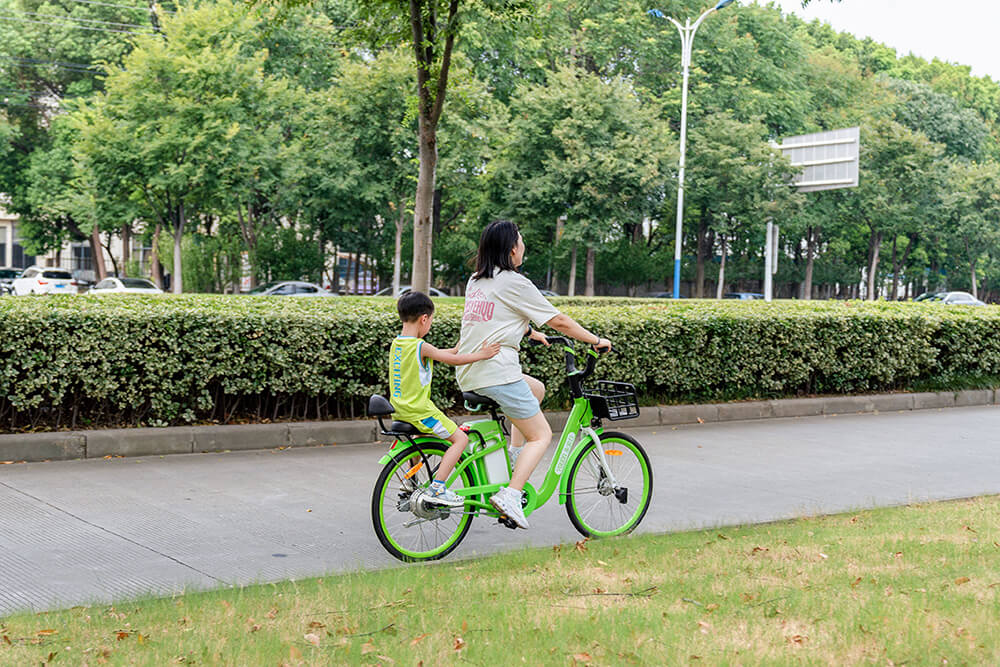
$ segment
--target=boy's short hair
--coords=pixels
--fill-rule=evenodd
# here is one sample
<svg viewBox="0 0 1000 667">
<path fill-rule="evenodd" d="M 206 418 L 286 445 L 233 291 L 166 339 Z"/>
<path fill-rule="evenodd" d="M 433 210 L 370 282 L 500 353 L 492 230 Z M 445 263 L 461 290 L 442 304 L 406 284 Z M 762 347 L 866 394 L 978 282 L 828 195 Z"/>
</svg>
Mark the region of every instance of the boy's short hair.
<svg viewBox="0 0 1000 667">
<path fill-rule="evenodd" d="M 430 315 L 434 313 L 435 307 L 431 299 L 422 292 L 411 290 L 400 297 L 397 303 L 397 309 L 400 317 L 403 322 L 411 322 L 418 319 L 425 314 Z"/>
</svg>

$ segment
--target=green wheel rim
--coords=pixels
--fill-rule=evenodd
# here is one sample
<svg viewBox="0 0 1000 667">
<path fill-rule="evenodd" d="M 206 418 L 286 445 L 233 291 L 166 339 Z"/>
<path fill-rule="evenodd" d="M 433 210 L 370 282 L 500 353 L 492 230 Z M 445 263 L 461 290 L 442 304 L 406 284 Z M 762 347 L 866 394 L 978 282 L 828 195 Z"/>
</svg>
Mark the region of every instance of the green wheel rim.
<svg viewBox="0 0 1000 667">
<path fill-rule="evenodd" d="M 386 465 L 379 477 L 372 497 L 372 511 L 376 534 L 383 545 L 393 556 L 407 562 L 438 559 L 450 553 L 467 534 L 473 517 L 469 514 L 458 514 L 441 519 L 420 521 L 408 529 L 403 525 L 418 519 L 412 512 L 398 510 L 396 501 L 402 488 L 403 475 L 402 470 L 421 460 L 419 450 L 423 450 L 432 465 L 438 464 L 446 448 L 436 445 L 407 448 Z M 452 485 L 453 489 L 472 485 L 467 469 Z M 414 477 L 420 486 L 425 486 L 430 480 L 430 471 L 421 470 Z"/>
<path fill-rule="evenodd" d="M 613 493 L 604 496 L 598 489 L 608 488 L 593 442 L 572 462 L 569 474 L 566 507 L 570 520 L 581 534 L 591 537 L 610 537 L 629 533 L 641 522 L 650 504 L 652 489 L 652 471 L 647 455 L 640 445 L 629 436 L 622 434 L 606 434 L 601 438 L 602 448 L 621 453 L 607 456 L 609 466 L 620 485 L 628 488 L 627 502 L 623 505 Z"/>
</svg>

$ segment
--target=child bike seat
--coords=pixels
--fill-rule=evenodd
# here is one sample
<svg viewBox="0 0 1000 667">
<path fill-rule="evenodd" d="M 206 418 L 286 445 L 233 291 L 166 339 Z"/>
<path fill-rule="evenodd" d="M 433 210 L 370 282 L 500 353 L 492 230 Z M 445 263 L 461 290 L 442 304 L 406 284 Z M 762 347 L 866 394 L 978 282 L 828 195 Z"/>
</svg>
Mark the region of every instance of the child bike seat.
<svg viewBox="0 0 1000 667">
<path fill-rule="evenodd" d="M 472 411 L 498 410 L 500 406 L 493 400 L 487 397 L 471 392 L 463 392 L 462 395 L 467 408 Z"/>
</svg>

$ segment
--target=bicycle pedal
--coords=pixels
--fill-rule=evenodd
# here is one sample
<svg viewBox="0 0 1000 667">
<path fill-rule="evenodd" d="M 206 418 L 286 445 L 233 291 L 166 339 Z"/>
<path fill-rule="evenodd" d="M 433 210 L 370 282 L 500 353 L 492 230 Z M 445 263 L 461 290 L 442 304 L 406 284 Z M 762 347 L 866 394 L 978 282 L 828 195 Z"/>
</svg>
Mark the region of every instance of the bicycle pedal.
<svg viewBox="0 0 1000 667">
<path fill-rule="evenodd" d="M 498 517 L 498 523 L 511 529 L 517 529 L 518 527 L 516 523 L 512 519 L 506 515 L 502 515 Z"/>
</svg>

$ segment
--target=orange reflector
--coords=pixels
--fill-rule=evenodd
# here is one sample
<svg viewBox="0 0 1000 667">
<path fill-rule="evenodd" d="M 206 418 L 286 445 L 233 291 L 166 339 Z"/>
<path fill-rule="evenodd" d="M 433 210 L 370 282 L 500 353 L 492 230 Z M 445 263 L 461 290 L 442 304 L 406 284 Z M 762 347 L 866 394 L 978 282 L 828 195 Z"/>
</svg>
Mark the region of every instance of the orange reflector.
<svg viewBox="0 0 1000 667">
<path fill-rule="evenodd" d="M 423 466 L 423 462 L 421 461 L 411 468 L 404 476 L 405 479 L 409 479 L 413 477 L 421 468 Z"/>
<path fill-rule="evenodd" d="M 607 455 L 614 456 L 620 456 L 624 454 L 621 450 L 609 449 L 610 450 L 605 450 L 605 454 Z"/>
</svg>

